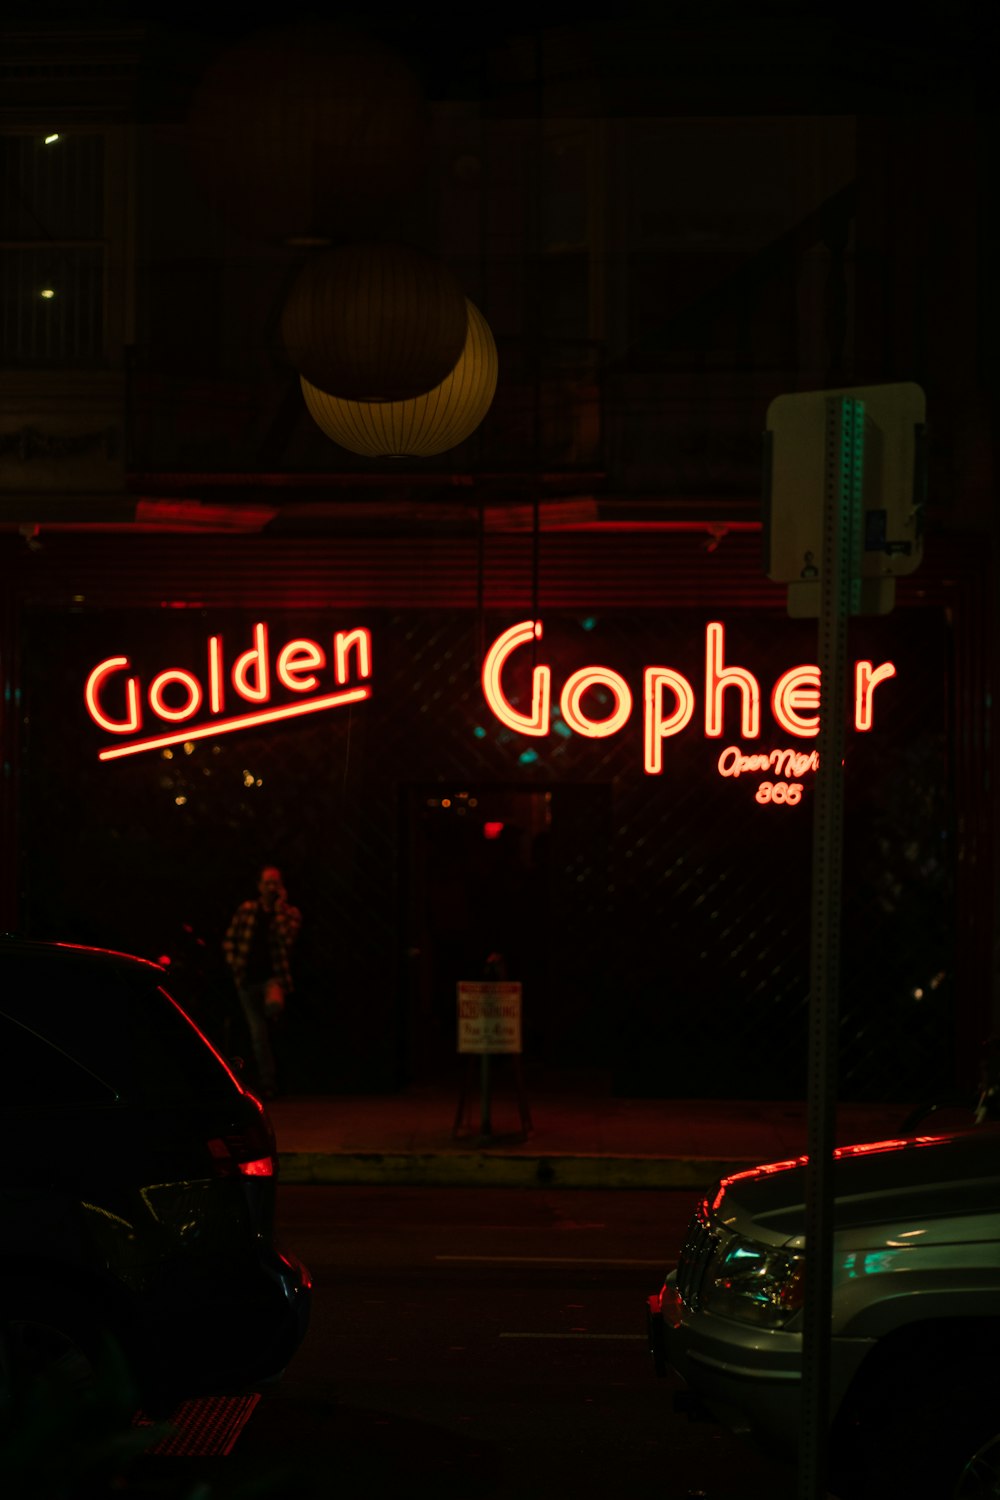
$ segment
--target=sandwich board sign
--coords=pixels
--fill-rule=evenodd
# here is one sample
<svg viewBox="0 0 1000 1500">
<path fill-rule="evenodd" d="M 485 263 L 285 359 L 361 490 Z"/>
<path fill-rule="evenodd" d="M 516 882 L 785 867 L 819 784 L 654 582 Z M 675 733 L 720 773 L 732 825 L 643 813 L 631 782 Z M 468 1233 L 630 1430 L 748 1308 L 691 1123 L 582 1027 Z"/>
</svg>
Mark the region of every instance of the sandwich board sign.
<svg viewBox="0 0 1000 1500">
<path fill-rule="evenodd" d="M 457 987 L 458 1021 L 458 1053 L 495 1053 L 519 1054 L 522 1050 L 521 1019 L 522 985 L 517 981 L 459 981 Z"/>
</svg>

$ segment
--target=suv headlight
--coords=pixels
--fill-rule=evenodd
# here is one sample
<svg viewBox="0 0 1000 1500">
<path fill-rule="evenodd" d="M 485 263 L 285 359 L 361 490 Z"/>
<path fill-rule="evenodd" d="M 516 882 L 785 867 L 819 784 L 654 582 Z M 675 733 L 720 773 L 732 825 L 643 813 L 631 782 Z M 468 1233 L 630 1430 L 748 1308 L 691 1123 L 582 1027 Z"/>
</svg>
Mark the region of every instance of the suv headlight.
<svg viewBox="0 0 1000 1500">
<path fill-rule="evenodd" d="M 781 1328 L 801 1309 L 804 1299 L 804 1255 L 734 1236 L 723 1241 L 716 1251 L 702 1286 L 701 1306 L 714 1314 L 766 1328 Z"/>
</svg>

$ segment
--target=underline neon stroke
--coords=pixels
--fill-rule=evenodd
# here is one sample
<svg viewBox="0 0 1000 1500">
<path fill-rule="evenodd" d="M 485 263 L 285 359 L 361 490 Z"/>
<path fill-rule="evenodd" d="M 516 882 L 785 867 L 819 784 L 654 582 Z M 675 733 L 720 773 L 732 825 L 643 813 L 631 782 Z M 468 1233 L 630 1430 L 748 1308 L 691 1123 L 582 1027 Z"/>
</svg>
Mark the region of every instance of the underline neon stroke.
<svg viewBox="0 0 1000 1500">
<path fill-rule="evenodd" d="M 182 731 L 131 742 L 98 752 L 100 760 L 111 760 L 153 749 L 224 734 L 238 729 L 251 727 L 365 700 L 371 696 L 371 688 L 363 687 L 335 693 L 274 709 L 265 710 L 214 722 Z"/>
</svg>

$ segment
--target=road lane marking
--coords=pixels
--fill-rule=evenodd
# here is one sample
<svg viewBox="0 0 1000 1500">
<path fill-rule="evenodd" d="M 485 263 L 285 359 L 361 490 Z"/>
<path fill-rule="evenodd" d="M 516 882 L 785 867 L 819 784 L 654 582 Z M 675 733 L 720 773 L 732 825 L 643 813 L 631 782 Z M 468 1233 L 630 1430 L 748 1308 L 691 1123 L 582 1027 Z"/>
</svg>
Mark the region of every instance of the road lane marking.
<svg viewBox="0 0 1000 1500">
<path fill-rule="evenodd" d="M 433 1258 L 437 1261 L 456 1263 L 505 1264 L 529 1264 L 563 1266 L 579 1266 L 583 1265 L 657 1268 L 661 1270 L 672 1268 L 674 1263 L 662 1260 L 601 1257 L 516 1256 L 438 1254 Z"/>
<path fill-rule="evenodd" d="M 502 1339 L 563 1340 L 567 1339 L 580 1340 L 647 1340 L 647 1335 L 643 1333 L 586 1333 L 578 1332 L 556 1333 L 514 1332 L 502 1332 L 497 1336 Z"/>
</svg>

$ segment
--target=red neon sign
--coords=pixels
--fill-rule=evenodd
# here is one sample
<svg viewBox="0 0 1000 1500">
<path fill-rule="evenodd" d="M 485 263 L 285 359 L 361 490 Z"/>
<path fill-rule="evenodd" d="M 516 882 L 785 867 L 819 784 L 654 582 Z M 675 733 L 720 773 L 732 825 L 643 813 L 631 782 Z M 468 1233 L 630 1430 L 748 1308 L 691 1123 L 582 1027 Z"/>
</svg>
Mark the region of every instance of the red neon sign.
<svg viewBox="0 0 1000 1500">
<path fill-rule="evenodd" d="M 551 730 L 552 669 L 544 663 L 533 666 L 530 714 L 512 705 L 503 688 L 503 671 L 512 654 L 521 647 L 543 637 L 542 623 L 528 620 L 508 628 L 493 642 L 483 662 L 482 685 L 487 704 L 502 724 L 519 733 L 542 737 Z M 632 715 L 632 693 L 622 676 L 608 667 L 593 665 L 578 669 L 567 679 L 560 697 L 560 710 L 571 732 L 599 739 L 619 731 Z M 725 628 L 721 622 L 710 622 L 705 630 L 704 735 L 710 738 L 723 736 L 725 693 L 738 695 L 742 737 L 755 740 L 761 734 L 761 690 L 757 677 L 748 669 L 725 662 Z M 697 704 L 693 684 L 672 666 L 646 666 L 643 675 L 644 770 L 651 775 L 662 774 L 663 741 L 682 732 L 693 719 Z M 780 728 L 793 737 L 808 738 L 818 735 L 820 674 L 816 665 L 797 665 L 779 676 L 770 695 L 771 713 Z M 797 777 L 816 768 L 816 756 L 789 750 L 769 752 L 766 757 L 746 756 L 736 747 L 729 747 L 719 759 L 719 774 L 733 776 L 750 769 Z M 856 661 L 854 675 L 854 725 L 859 732 L 870 731 L 873 720 L 873 697 L 876 687 L 897 674 L 893 662 Z M 584 711 L 582 701 L 589 688 L 597 686 L 608 688 L 615 702 L 611 714 L 595 720 Z M 792 788 L 772 798 L 763 795 L 757 800 L 795 805 L 802 793 Z"/>
<path fill-rule="evenodd" d="M 272 669 L 268 625 L 259 621 L 252 628 L 253 645 L 236 657 L 226 678 L 224 640 L 215 634 L 207 639 L 206 687 L 196 673 L 180 667 L 167 668 L 152 679 L 145 694 L 127 656 L 113 656 L 101 662 L 89 673 L 83 694 L 87 711 L 98 727 L 115 736 L 135 736 L 143 727 L 144 705 L 163 728 L 143 738 L 133 738 L 99 752 L 99 759 L 110 760 L 177 743 L 211 737 L 365 700 L 371 696 L 370 686 L 346 686 L 353 679 L 368 679 L 372 671 L 371 632 L 362 628 L 334 633 L 332 655 L 335 691 L 315 695 L 329 657 L 315 640 L 299 638 L 287 642 L 276 655 L 273 676 L 286 690 L 303 696 L 300 701 L 271 705 Z M 221 718 L 229 689 L 252 708 Z M 207 701 L 210 718 L 200 723 L 191 724 Z"/>
</svg>

